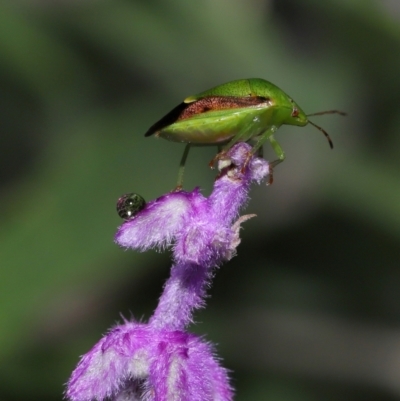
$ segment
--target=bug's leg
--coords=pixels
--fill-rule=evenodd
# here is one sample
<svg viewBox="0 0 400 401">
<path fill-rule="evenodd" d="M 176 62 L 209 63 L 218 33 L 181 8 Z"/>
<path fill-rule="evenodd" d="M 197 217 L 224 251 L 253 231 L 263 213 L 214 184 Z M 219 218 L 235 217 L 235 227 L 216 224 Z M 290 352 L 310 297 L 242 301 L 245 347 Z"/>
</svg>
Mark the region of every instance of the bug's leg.
<svg viewBox="0 0 400 401">
<path fill-rule="evenodd" d="M 253 152 L 253 148 L 252 150 L 248 155 L 242 167 L 241 172 L 244 173 L 248 163 L 254 155 L 255 154 L 257 154 L 257 157 L 262 158 L 263 158 L 263 147 L 262 145 L 259 147 Z"/>
<path fill-rule="evenodd" d="M 273 182 L 273 171 L 274 167 L 275 167 L 285 159 L 285 154 L 278 142 L 275 139 L 273 135 L 272 135 L 268 138 L 274 151 L 278 157 L 278 159 L 273 161 L 274 162 L 269 163 L 270 172 L 269 173 L 269 179 L 267 185 L 271 185 Z"/>
<path fill-rule="evenodd" d="M 270 163 L 269 164 L 269 179 L 267 185 L 271 185 L 273 182 L 273 170 L 275 166 L 284 160 L 285 156 L 284 152 L 279 144 L 275 139 L 273 135 L 277 130 L 279 128 L 276 126 L 272 126 L 261 135 L 257 137 L 256 142 L 246 160 L 242 168 L 243 173 L 247 165 L 255 153 L 262 152 L 262 147 L 264 143 L 268 138 L 274 151 L 277 155 L 278 159 Z"/>
<path fill-rule="evenodd" d="M 222 158 L 226 154 L 227 150 L 229 150 L 231 146 L 230 146 L 227 148 L 220 145 L 218 145 L 217 148 L 217 153 L 213 159 L 209 162 L 209 167 L 214 170 L 214 166 L 216 162 Z M 228 144 L 229 145 L 231 142 L 228 143 Z"/>
<path fill-rule="evenodd" d="M 248 163 L 255 154 L 263 155 L 263 146 L 264 142 L 269 138 L 272 144 L 271 138 L 273 138 L 273 134 L 277 131 L 278 127 L 273 125 L 274 126 L 271 126 L 264 132 L 255 138 L 255 143 L 253 146 L 242 167 L 242 173 L 244 173 Z M 278 143 L 273 139 L 273 140 L 279 148 L 281 152 L 282 154 L 283 152 Z M 272 145 L 274 149 L 275 152 L 277 152 L 277 148 L 276 148 Z"/>
<path fill-rule="evenodd" d="M 220 144 L 218 147 L 218 152 L 217 154 L 209 163 L 210 168 L 213 168 L 214 164 L 219 160 L 223 158 L 226 154 L 236 143 L 241 142 L 245 142 L 247 141 L 252 137 L 248 134 L 251 133 L 251 128 L 252 128 L 250 124 L 245 124 L 242 130 L 237 133 L 226 145 L 222 147 L 222 151 Z"/>
<path fill-rule="evenodd" d="M 280 163 L 285 159 L 285 154 L 279 143 L 276 141 L 273 135 L 272 135 L 268 138 L 274 151 L 278 157 L 278 159 L 270 163 L 271 164 L 274 166 L 275 166 Z"/>
<path fill-rule="evenodd" d="M 214 169 L 214 162 L 218 162 L 218 166 L 219 173 L 215 178 L 215 180 L 218 180 L 221 176 L 225 174 L 224 171 L 225 171 L 229 168 L 232 167 L 232 162 L 229 158 L 223 159 L 223 157 L 226 153 L 227 152 L 223 152 L 223 148 L 222 145 L 218 145 L 217 148 L 218 152 L 216 156 L 213 158 L 209 164 L 210 168 Z"/>
<path fill-rule="evenodd" d="M 257 157 L 262 158 L 263 158 L 263 145 L 264 141 L 257 141 L 256 145 L 254 146 L 253 147 L 251 151 L 248 155 L 242 167 L 241 172 L 244 173 L 248 163 L 255 154 L 257 154 Z"/>
<path fill-rule="evenodd" d="M 179 168 L 178 173 L 178 180 L 177 185 L 175 189 L 175 191 L 178 191 L 182 189 L 183 185 L 183 180 L 185 165 L 190 148 L 191 144 L 189 142 L 185 147 L 184 152 L 181 159 Z"/>
</svg>

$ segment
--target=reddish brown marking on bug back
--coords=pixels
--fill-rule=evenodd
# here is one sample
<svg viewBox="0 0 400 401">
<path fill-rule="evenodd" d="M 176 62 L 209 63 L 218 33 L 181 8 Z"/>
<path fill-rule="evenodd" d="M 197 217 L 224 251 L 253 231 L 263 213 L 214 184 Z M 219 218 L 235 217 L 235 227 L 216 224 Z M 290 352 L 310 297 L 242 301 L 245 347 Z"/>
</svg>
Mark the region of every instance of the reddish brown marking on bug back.
<svg viewBox="0 0 400 401">
<path fill-rule="evenodd" d="M 262 97 L 251 96 L 247 97 L 229 97 L 216 96 L 212 97 L 208 97 L 200 99 L 192 103 L 189 103 L 186 108 L 182 111 L 177 120 L 182 120 L 187 119 L 194 115 L 205 113 L 209 111 L 214 111 L 247 107 L 250 106 L 255 106 L 264 103 L 270 102 L 270 100 Z"/>
<path fill-rule="evenodd" d="M 253 96 L 240 97 L 228 96 L 209 96 L 190 103 L 182 103 L 177 106 L 149 128 L 145 135 L 148 136 L 158 133 L 164 128 L 178 121 L 190 118 L 191 116 L 212 111 L 247 107 L 250 106 L 255 106 L 264 103 L 271 105 L 274 103 L 269 98 Z"/>
</svg>

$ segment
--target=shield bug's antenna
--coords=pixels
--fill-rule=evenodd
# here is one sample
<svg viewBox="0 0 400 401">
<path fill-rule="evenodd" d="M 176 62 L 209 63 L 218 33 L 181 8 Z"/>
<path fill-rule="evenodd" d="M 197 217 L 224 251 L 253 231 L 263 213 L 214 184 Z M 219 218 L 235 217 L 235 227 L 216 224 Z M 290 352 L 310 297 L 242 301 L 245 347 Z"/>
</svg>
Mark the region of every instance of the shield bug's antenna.
<svg viewBox="0 0 400 401">
<path fill-rule="evenodd" d="M 317 125 L 309 120 L 308 121 L 308 122 L 319 130 L 324 134 L 328 141 L 331 149 L 333 149 L 333 143 L 328 133 L 321 127 Z"/>
<path fill-rule="evenodd" d="M 347 113 L 337 110 L 327 110 L 329 111 L 325 111 L 309 114 L 308 113 L 307 117 L 312 116 L 317 116 L 327 114 L 338 114 L 346 117 Z M 333 149 L 333 143 L 329 135 L 323 128 L 308 120 L 308 122 L 319 130 L 324 134 L 328 141 L 331 149 Z"/>
<path fill-rule="evenodd" d="M 328 110 L 330 111 L 325 111 L 309 114 L 306 116 L 314 116 L 328 114 L 338 114 L 343 116 L 347 116 L 347 113 L 337 110 Z"/>
</svg>

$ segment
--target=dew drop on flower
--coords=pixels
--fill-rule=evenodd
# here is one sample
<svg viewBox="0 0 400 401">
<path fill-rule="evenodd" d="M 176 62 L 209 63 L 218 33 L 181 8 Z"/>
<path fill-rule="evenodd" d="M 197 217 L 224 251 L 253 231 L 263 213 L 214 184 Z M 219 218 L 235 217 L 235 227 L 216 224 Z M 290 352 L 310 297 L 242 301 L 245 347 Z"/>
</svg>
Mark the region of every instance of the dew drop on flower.
<svg viewBox="0 0 400 401">
<path fill-rule="evenodd" d="M 140 211 L 145 207 L 146 203 L 143 197 L 136 193 L 129 193 L 125 194 L 118 199 L 116 208 L 118 215 L 122 218 L 127 220 L 133 217 Z"/>
</svg>

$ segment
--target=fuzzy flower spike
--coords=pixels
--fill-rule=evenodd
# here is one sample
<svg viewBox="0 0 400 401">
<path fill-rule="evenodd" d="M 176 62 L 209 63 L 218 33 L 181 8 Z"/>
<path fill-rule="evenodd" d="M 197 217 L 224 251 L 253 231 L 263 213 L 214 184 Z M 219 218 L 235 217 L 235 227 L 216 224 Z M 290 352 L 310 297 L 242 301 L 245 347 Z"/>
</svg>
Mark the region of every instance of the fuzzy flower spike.
<svg viewBox="0 0 400 401">
<path fill-rule="evenodd" d="M 137 214 L 119 227 L 114 241 L 122 247 L 144 251 L 151 248 L 162 248 L 173 245 L 173 264 L 170 277 L 167 281 L 155 312 L 147 324 L 127 321 L 115 327 L 98 342 L 81 360 L 72 374 L 67 386 L 66 397 L 72 401 L 101 401 L 105 400 L 128 401 L 230 401 L 233 394 L 226 371 L 219 363 L 210 344 L 185 330 L 192 321 L 194 310 L 203 307 L 206 289 L 212 277 L 214 269 L 234 256 L 236 248 L 240 241 L 239 236 L 240 224 L 254 215 L 239 216 L 239 210 L 246 203 L 251 182 L 259 182 L 269 174 L 269 164 L 262 159 L 253 157 L 248 161 L 250 146 L 241 142 L 232 148 L 219 166 L 221 173 L 215 182 L 213 191 L 209 198 L 205 198 L 197 188 L 191 192 L 182 191 L 169 193 L 149 203 Z"/>
</svg>

